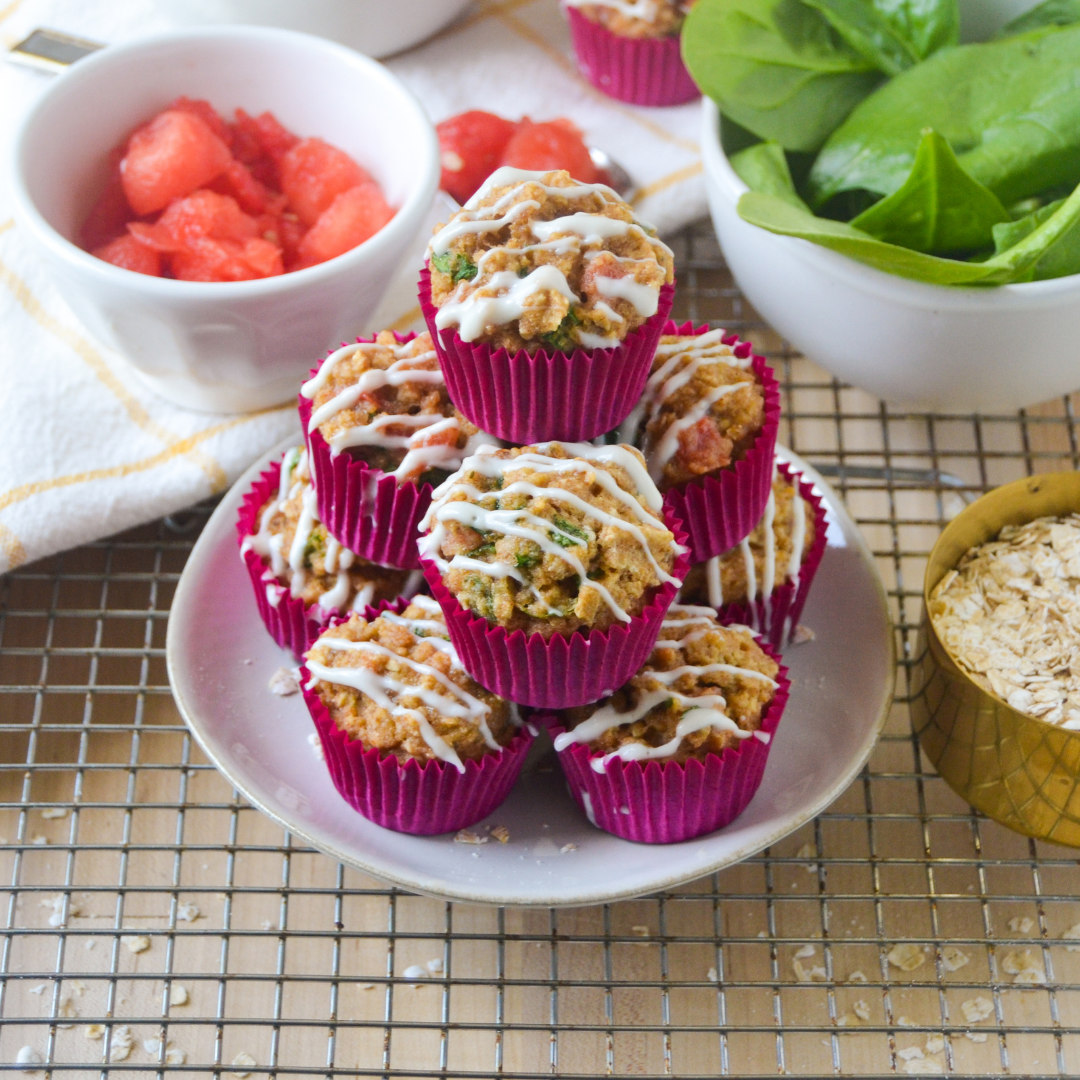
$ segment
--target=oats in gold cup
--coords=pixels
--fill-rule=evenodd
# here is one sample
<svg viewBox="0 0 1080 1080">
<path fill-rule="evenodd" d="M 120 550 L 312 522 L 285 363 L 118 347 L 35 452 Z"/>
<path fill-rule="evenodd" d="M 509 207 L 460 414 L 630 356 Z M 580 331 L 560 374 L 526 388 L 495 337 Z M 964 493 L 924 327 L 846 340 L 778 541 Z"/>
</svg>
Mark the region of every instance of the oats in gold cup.
<svg viewBox="0 0 1080 1080">
<path fill-rule="evenodd" d="M 1080 729 L 1064 726 L 1079 721 L 1067 692 L 1073 674 L 1066 661 L 1080 620 L 1080 611 L 1071 611 L 1070 625 L 1054 625 L 1063 609 L 1068 614 L 1071 597 L 1052 587 L 1028 598 L 1024 581 L 1043 564 L 1063 566 L 1069 577 L 1080 576 L 1069 569 L 1072 528 L 1007 531 L 1002 539 L 1008 543 L 957 578 L 951 576 L 971 548 L 999 539 L 1003 528 L 1025 526 L 1039 518 L 1064 517 L 1080 512 L 1080 472 L 1064 472 L 1037 476 L 999 487 L 967 508 L 945 528 L 930 554 L 924 585 L 924 611 L 913 670 L 912 723 L 926 753 L 947 783 L 974 807 L 1018 833 L 1080 847 Z M 1002 638 L 989 638 L 964 625 L 965 604 L 981 589 L 992 593 L 1001 610 Z M 947 588 L 934 593 L 948 574 Z M 938 616 L 938 626 L 931 617 L 932 604 Z"/>
</svg>

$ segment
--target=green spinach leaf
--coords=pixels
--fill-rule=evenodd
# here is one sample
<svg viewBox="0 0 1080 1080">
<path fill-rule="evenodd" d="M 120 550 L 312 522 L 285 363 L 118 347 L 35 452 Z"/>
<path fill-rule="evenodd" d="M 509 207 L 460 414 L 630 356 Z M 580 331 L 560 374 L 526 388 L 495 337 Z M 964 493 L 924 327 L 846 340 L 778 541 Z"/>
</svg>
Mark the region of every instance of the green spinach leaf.
<svg viewBox="0 0 1080 1080">
<path fill-rule="evenodd" d="M 470 280 L 477 276 L 478 268 L 465 254 L 445 252 L 441 254 L 433 255 L 431 261 L 434 267 L 441 272 L 449 274 L 455 284 L 462 280 Z"/>
<path fill-rule="evenodd" d="M 856 217 L 851 225 L 883 241 L 921 252 L 942 254 L 986 247 L 993 243 L 993 226 L 1010 221 L 1009 214 L 995 195 L 968 175 L 959 164 L 947 141 L 933 130 L 927 130 L 922 136 L 911 173 L 899 189 Z"/>
<path fill-rule="evenodd" d="M 846 42 L 882 72 L 892 77 L 943 47 L 958 44 L 959 16 L 957 0 L 802 0 L 806 4 L 819 10 Z"/>
<path fill-rule="evenodd" d="M 1080 179 L 1080 27 L 1050 28 L 1017 38 L 946 49 L 895 77 L 858 105 L 824 145 L 809 175 L 811 205 L 819 207 L 838 193 L 863 189 L 885 196 L 897 190 L 911 172 L 921 131 L 930 126 L 950 142 L 963 169 L 1007 204 L 1063 183 L 1072 188 Z"/>
<path fill-rule="evenodd" d="M 756 144 L 731 157 L 730 162 L 737 175 L 746 183 L 751 190 L 773 195 L 809 212 L 808 208 L 796 191 L 784 151 L 777 142 L 767 141 Z"/>
<path fill-rule="evenodd" d="M 698 0 L 690 10 L 682 32 L 682 53 L 688 69 L 701 89 L 716 101 L 725 115 L 763 139 L 772 139 L 788 150 L 816 150 L 859 101 L 868 95 L 882 78 L 875 67 L 841 38 L 821 13 L 797 0 Z"/>
<path fill-rule="evenodd" d="M 886 272 L 925 282 L 944 285 L 997 285 L 1029 279 L 1031 270 L 1056 242 L 1080 224 L 1080 189 L 1079 185 L 1053 214 L 1017 243 L 983 262 L 967 262 L 934 256 L 884 242 L 848 224 L 814 216 L 773 195 L 751 192 L 743 193 L 737 210 L 744 220 L 778 234 L 801 238 L 834 250 Z"/>
<path fill-rule="evenodd" d="M 1043 280 L 1067 276 L 1080 273 L 1080 224 L 1075 224 L 1050 246 L 1030 271 L 1030 280 Z M 993 232 L 996 252 L 1000 254 L 1008 251 L 1047 221 L 1064 205 L 1065 200 L 1057 200 L 1016 221 L 995 226 Z"/>
<path fill-rule="evenodd" d="M 1064 26 L 1080 22 L 1080 0 L 1044 0 L 1044 1 L 1011 21 L 1001 28 L 995 36 L 999 38 L 1012 37 L 1047 26 Z"/>
</svg>

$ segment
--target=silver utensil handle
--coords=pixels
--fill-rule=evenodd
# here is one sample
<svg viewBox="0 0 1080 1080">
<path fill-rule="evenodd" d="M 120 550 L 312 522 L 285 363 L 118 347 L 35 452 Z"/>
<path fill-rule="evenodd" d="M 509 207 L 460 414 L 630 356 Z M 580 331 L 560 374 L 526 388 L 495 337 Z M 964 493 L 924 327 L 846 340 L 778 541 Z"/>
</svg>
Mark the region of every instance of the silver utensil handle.
<svg viewBox="0 0 1080 1080">
<path fill-rule="evenodd" d="M 26 38 L 11 48 L 8 57 L 8 61 L 55 74 L 88 55 L 104 47 L 102 43 L 43 28 L 37 28 Z"/>
</svg>

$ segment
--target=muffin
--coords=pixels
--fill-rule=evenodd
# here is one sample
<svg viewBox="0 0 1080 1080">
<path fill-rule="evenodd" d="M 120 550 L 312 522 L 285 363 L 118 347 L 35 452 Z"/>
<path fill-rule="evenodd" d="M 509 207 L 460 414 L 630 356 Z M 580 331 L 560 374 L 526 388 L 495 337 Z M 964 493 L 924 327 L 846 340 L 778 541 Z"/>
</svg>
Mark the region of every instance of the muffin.
<svg viewBox="0 0 1080 1080">
<path fill-rule="evenodd" d="M 695 100 L 701 94 L 682 62 L 680 51 L 680 32 L 692 0 L 563 0 L 569 24 L 579 70 L 593 86 L 610 96 L 633 104 L 651 106 L 675 105 Z"/>
<path fill-rule="evenodd" d="M 685 569 L 684 549 L 673 532 L 674 521 L 662 518 L 662 499 L 648 476 L 641 454 L 631 447 L 552 443 L 505 450 L 483 447 L 434 493 L 419 545 L 426 576 L 447 615 L 450 633 L 469 671 L 483 684 L 522 704 L 561 707 L 593 700 L 639 666 L 655 640 L 659 624 Z"/>
<path fill-rule="evenodd" d="M 299 656 L 335 614 L 356 610 L 383 600 L 414 592 L 421 583 L 419 573 L 377 565 L 361 558 L 332 538 L 319 517 L 305 449 L 299 446 L 285 453 L 282 461 L 261 474 L 243 501 L 238 522 L 241 557 L 247 565 L 264 623 L 279 645 Z"/>
<path fill-rule="evenodd" d="M 808 483 L 783 463 L 777 468 L 765 513 L 748 537 L 733 549 L 690 567 L 679 595 L 680 602 L 712 606 L 720 611 L 725 620 L 746 623 L 758 630 L 778 649 L 790 640 L 803 607 L 825 546 L 826 534 L 823 502 Z"/>
<path fill-rule="evenodd" d="M 506 797 L 518 774 L 532 736 L 522 729 L 516 706 L 483 688 L 466 673 L 450 640 L 440 606 L 425 596 L 386 606 L 370 621 L 358 613 L 324 631 L 307 652 L 303 680 L 305 699 L 319 734 L 336 788 L 357 811 L 384 827 L 417 834 L 443 833 L 468 826 L 489 813 Z"/>
<path fill-rule="evenodd" d="M 495 171 L 461 210 L 434 232 L 421 282 L 421 304 L 445 373 L 451 399 L 479 427 L 511 442 L 587 439 L 613 429 L 629 412 L 640 393 L 674 291 L 673 254 L 631 207 L 606 185 L 579 183 L 565 171 L 535 172 L 504 167 Z"/>
<path fill-rule="evenodd" d="M 743 811 L 760 782 L 769 747 L 788 695 L 786 672 L 747 626 L 722 626 L 711 607 L 672 605 L 662 623 L 659 638 L 644 665 L 614 693 L 586 706 L 563 710 L 546 717 L 573 795 L 595 825 L 624 838 L 646 842 L 677 842 L 721 827 Z"/>
<path fill-rule="evenodd" d="M 415 528 L 430 502 L 431 490 L 482 443 L 493 441 L 462 415 L 451 402 L 429 333 L 400 335 L 384 330 L 369 341 L 362 340 L 331 353 L 300 390 L 300 411 L 319 496 L 319 511 L 332 536 L 359 553 L 382 564 L 416 567 Z"/>
<path fill-rule="evenodd" d="M 770 493 L 775 443 L 779 425 L 779 389 L 771 369 L 762 357 L 752 355 L 750 346 L 721 330 L 693 329 L 692 323 L 679 326 L 669 320 L 658 345 L 643 395 L 620 429 L 620 438 L 642 448 L 650 475 L 664 495 L 666 504 L 683 522 L 689 535 L 693 562 L 702 562 L 737 545 L 761 518 Z"/>
</svg>

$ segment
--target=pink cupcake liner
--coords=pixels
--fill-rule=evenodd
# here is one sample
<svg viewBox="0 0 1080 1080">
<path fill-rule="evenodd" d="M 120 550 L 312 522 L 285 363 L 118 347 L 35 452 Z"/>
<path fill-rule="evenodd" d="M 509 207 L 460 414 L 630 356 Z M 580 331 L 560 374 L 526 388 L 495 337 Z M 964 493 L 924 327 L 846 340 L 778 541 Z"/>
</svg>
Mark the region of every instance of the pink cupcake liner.
<svg viewBox="0 0 1080 1080">
<path fill-rule="evenodd" d="M 332 537 L 362 558 L 381 565 L 407 569 L 419 569 L 416 541 L 419 523 L 427 512 L 433 488 L 431 484 L 399 483 L 394 477 L 355 458 L 346 450 L 335 456 L 318 429 L 308 432 L 313 403 L 301 393 L 298 398 L 300 416 L 316 491 L 320 518 Z M 399 344 L 416 338 L 416 333 L 394 333 Z M 356 340 L 372 341 L 374 336 Z"/>
<path fill-rule="evenodd" d="M 599 23 L 590 20 L 575 8 L 566 8 L 577 65 L 583 76 L 595 87 L 611 97 L 632 104 L 646 106 L 672 106 L 696 100 L 701 94 L 682 61 L 679 36 L 634 39 L 616 35 Z"/>
<path fill-rule="evenodd" d="M 764 357 L 753 355 L 752 370 L 764 391 L 764 411 L 763 426 L 742 459 L 717 474 L 690 481 L 665 493 L 665 506 L 681 520 L 689 538 L 692 563 L 700 562 L 727 551 L 742 541 L 756 526 L 764 512 L 771 488 L 774 456 L 781 411 L 779 383 Z M 707 331 L 707 326 L 695 330 L 690 322 L 678 326 L 670 319 L 663 329 L 662 335 L 699 335 Z M 752 346 L 732 334 L 724 337 L 723 342 L 734 347 L 735 355 L 741 359 L 751 355 Z"/>
<path fill-rule="evenodd" d="M 304 666 L 300 672 L 304 699 L 320 739 L 330 776 L 337 791 L 361 815 L 384 828 L 415 835 L 434 835 L 466 828 L 491 813 L 505 800 L 519 775 L 533 737 L 524 725 L 501 753 L 486 753 L 479 761 L 465 760 L 465 773 L 460 773 L 455 767 L 436 760 L 399 762 L 395 756 L 368 749 L 337 727 L 315 690 L 307 687 L 311 675 Z M 387 608 L 400 612 L 408 605 L 408 600 L 396 600 L 365 608 L 364 617 L 370 621 Z"/>
<path fill-rule="evenodd" d="M 590 767 L 593 756 L 585 744 L 574 744 L 557 754 L 573 798 L 593 825 L 618 837 L 635 842 L 663 844 L 680 842 L 723 828 L 743 812 L 760 786 L 774 736 L 789 698 L 790 684 L 786 667 L 781 665 L 776 678 L 778 688 L 762 719 L 759 736 L 755 734 L 719 754 L 709 754 L 705 761 L 692 759 L 684 763 L 669 761 L 627 762 L 617 758 L 609 761 L 603 774 Z M 544 718 L 553 738 L 565 731 L 554 716 Z M 778 659 L 767 643 L 762 643 L 763 651 Z"/>
<path fill-rule="evenodd" d="M 325 627 L 334 613 L 326 614 L 315 604 L 305 605 L 302 599 L 291 596 L 288 588 L 280 583 L 265 560 L 253 550 L 242 551 L 242 557 L 249 574 L 261 618 L 271 636 L 279 646 L 291 651 L 298 660 Z M 242 501 L 237 522 L 238 541 L 242 545 L 245 538 L 257 532 L 259 512 L 267 500 L 276 495 L 279 487 L 281 462 L 277 462 L 260 474 Z"/>
<path fill-rule="evenodd" d="M 434 323 L 437 311 L 431 300 L 430 269 L 425 265 L 419 280 L 419 302 L 440 359 L 450 397 L 461 412 L 482 430 L 508 442 L 524 444 L 554 440 L 583 442 L 615 429 L 630 412 L 641 395 L 650 370 L 656 346 L 674 299 L 674 284 L 661 286 L 658 311 L 615 348 L 551 353 L 542 350 L 532 354 L 522 350 L 512 355 L 505 349 L 492 350 L 487 344 L 463 342 L 453 327 L 439 331 Z"/>
<path fill-rule="evenodd" d="M 539 633 L 527 635 L 519 629 L 510 633 L 463 607 L 444 585 L 436 564 L 422 559 L 425 577 L 446 618 L 449 634 L 464 667 L 476 681 L 498 695 L 523 705 L 553 709 L 568 708 L 598 700 L 622 684 L 643 665 L 654 647 L 664 617 L 678 587 L 667 583 L 656 589 L 648 606 L 628 624 L 621 623 L 585 634 L 576 631 L 569 638 L 557 633 L 546 639 Z M 671 575 L 682 580 L 689 566 L 685 554 L 677 556 Z M 666 514 L 665 521 L 680 543 L 686 542 L 678 522 Z"/>
<path fill-rule="evenodd" d="M 745 624 L 756 630 L 776 649 L 782 649 L 789 641 L 803 609 L 826 547 L 827 527 L 824 503 L 821 497 L 814 494 L 812 485 L 785 463 L 780 463 L 778 467 L 781 474 L 789 481 L 797 478 L 799 494 L 812 509 L 815 526 L 814 542 L 805 554 L 797 583 L 786 582 L 774 588 L 768 597 L 758 596 L 753 603 L 734 603 L 723 605 L 717 610 L 722 622 Z"/>
</svg>

